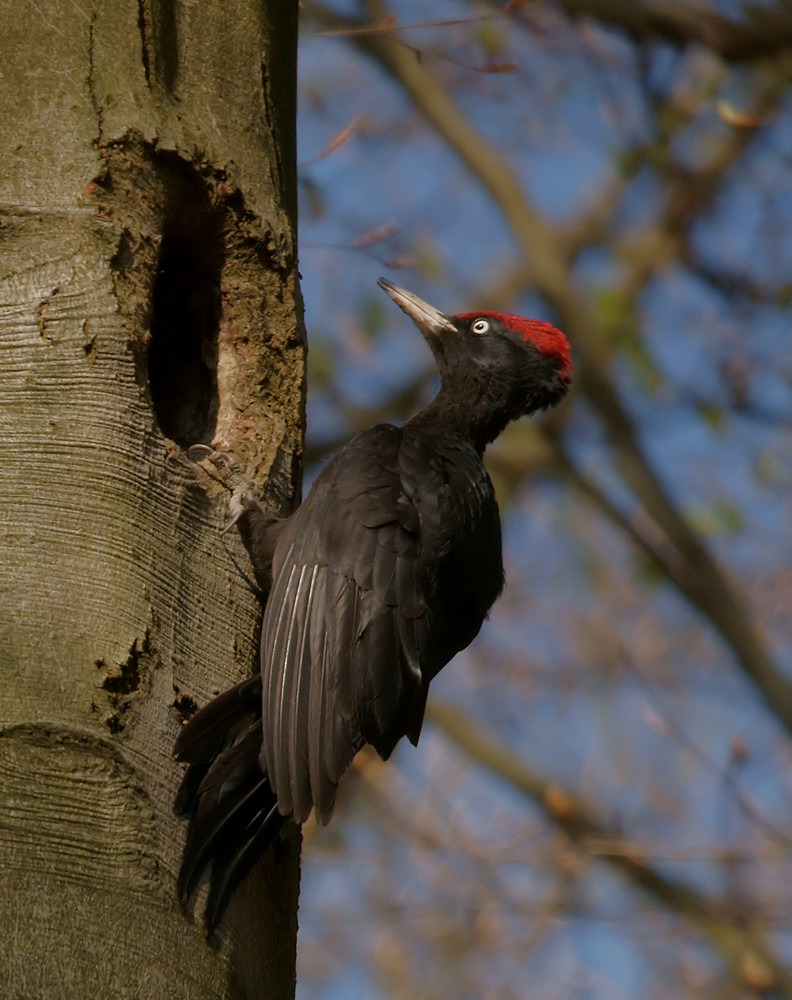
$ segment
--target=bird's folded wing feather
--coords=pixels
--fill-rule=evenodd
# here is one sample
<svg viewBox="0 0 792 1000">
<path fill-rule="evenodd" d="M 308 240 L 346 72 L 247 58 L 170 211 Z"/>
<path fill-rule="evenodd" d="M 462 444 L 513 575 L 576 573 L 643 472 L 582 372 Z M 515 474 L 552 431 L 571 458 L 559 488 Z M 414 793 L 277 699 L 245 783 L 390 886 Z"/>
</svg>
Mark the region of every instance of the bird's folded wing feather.
<svg viewBox="0 0 792 1000">
<path fill-rule="evenodd" d="M 338 783 L 362 745 L 369 742 L 385 758 L 405 733 L 415 742 L 420 731 L 429 679 L 476 633 L 489 604 L 480 611 L 482 584 L 474 579 L 470 598 L 459 588 L 472 585 L 452 579 L 466 568 L 454 565 L 454 553 L 481 529 L 479 522 L 499 524 L 489 479 L 473 449 L 440 448 L 412 444 L 403 430 L 384 424 L 360 434 L 328 463 L 284 532 L 273 565 L 274 578 L 262 629 L 263 730 L 261 763 L 276 794 L 280 811 L 301 823 L 315 806 L 319 821 L 329 820 Z M 443 602 L 454 601 L 460 593 L 464 602 L 449 616 Z M 488 576 L 502 579 L 499 560 L 496 569 L 483 567 Z M 492 583 L 482 588 L 491 604 Z"/>
<path fill-rule="evenodd" d="M 276 793 L 280 811 L 302 822 L 314 806 L 320 821 L 329 820 L 338 783 L 361 746 L 369 741 L 386 757 L 404 731 L 416 703 L 422 706 L 421 679 L 406 666 L 397 635 L 396 616 L 401 612 L 420 616 L 427 610 L 412 567 L 417 557 L 418 536 L 400 522 L 402 502 L 398 467 L 399 429 L 385 425 L 369 429 L 340 451 L 322 471 L 285 532 L 273 564 L 274 578 L 262 628 L 263 741 L 260 761 Z M 397 580 L 407 581 L 397 596 Z"/>
</svg>

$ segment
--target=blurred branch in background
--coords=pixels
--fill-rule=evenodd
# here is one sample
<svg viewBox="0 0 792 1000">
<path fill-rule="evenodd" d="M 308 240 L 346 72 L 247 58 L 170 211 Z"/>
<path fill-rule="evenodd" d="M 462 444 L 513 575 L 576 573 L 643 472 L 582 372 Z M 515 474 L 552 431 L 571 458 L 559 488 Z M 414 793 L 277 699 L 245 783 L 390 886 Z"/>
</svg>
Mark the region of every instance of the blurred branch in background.
<svg viewBox="0 0 792 1000">
<path fill-rule="evenodd" d="M 640 846 L 626 838 L 620 829 L 609 826 L 598 817 L 592 805 L 583 802 L 551 779 L 536 772 L 471 717 L 457 708 L 433 702 L 427 706 L 427 718 L 474 760 L 507 781 L 542 810 L 550 821 L 558 825 L 574 843 L 610 865 L 657 903 L 696 927 L 723 956 L 735 976 L 752 989 L 764 992 L 772 990 L 777 996 L 792 997 L 792 977 L 760 933 L 746 919 L 746 914 L 723 901 L 711 898 L 661 873 L 644 858 Z"/>
<path fill-rule="evenodd" d="M 341 835 L 380 850 L 369 902 L 399 928 L 382 934 L 383 997 L 524 996 L 626 996 L 792 997 L 792 925 L 781 887 L 792 877 L 792 684 L 788 657 L 792 600 L 789 428 L 792 424 L 792 353 L 766 330 L 789 329 L 792 147 L 792 4 L 587 0 L 483 4 L 363 0 L 339 10 L 306 0 L 306 33 L 344 49 L 354 73 L 335 81 L 349 103 L 328 119 L 344 144 L 343 184 L 374 192 L 369 206 L 359 194 L 351 214 L 356 232 L 385 233 L 393 252 L 367 245 L 356 260 L 384 267 L 410 266 L 437 306 L 547 312 L 574 342 L 575 394 L 571 404 L 541 420 L 513 427 L 486 458 L 505 505 L 510 585 L 470 658 L 445 670 L 440 705 L 431 699 L 428 717 L 445 738 L 540 808 L 545 823 L 584 858 L 577 873 L 537 851 L 531 888 L 518 892 L 503 874 L 510 866 L 487 855 L 490 840 L 516 819 L 497 811 L 491 828 L 483 829 L 479 791 L 444 792 L 429 824 L 419 822 L 411 796 L 395 794 L 396 778 L 377 773 L 376 819 Z M 349 397 L 343 362 L 323 385 L 338 422 L 309 457 L 377 421 L 404 417 L 426 396 L 432 373 L 417 362 L 412 376 L 370 403 Z M 597 859 L 651 903 L 616 929 L 596 929 L 580 899 L 596 883 Z M 412 843 L 436 902 L 431 930 L 411 918 L 395 844 Z M 700 948 L 695 961 L 653 931 L 651 909 L 694 927 L 728 972 L 714 974 Z M 673 873 L 646 848 L 647 832 L 674 857 L 683 857 L 695 831 L 708 830 L 712 857 Z M 468 905 L 485 913 L 497 896 L 517 916 L 525 941 L 504 918 L 497 933 L 463 917 Z M 438 860 L 453 841 L 484 880 L 480 895 Z M 641 952 L 642 972 L 603 972 L 598 947 L 617 948 Z M 638 729 L 649 671 L 671 716 Z M 370 330 L 373 345 L 386 326 L 367 302 L 357 310 L 354 349 L 360 353 L 360 330 Z M 477 239 L 484 206 L 489 206 L 488 244 L 471 269 L 459 232 Z M 537 175 L 563 169 L 563 210 L 544 201 Z M 564 975 L 556 930 L 569 922 L 579 977 Z M 567 163 L 590 146 L 607 152 L 575 175 Z M 619 670 L 618 647 L 629 647 L 645 667 Z M 420 746 L 430 772 L 439 767 L 431 734 Z M 419 172 L 423 160 L 442 178 L 432 186 Z M 326 109 L 331 88 L 316 87 L 313 100 Z M 542 160 L 553 141 L 571 153 Z M 664 738 L 655 744 L 645 735 L 656 724 Z M 357 96 L 376 87 L 380 103 Z M 338 127 L 356 121 L 354 138 Z"/>
<path fill-rule="evenodd" d="M 551 223 L 541 215 L 498 150 L 472 127 L 449 92 L 412 50 L 384 33 L 354 34 L 361 24 L 311 2 L 306 11 L 324 25 L 350 30 L 354 45 L 375 60 L 395 78 L 438 135 L 442 136 L 492 197 L 528 261 L 530 284 L 546 299 L 575 348 L 576 384 L 605 426 L 621 475 L 646 513 L 655 521 L 663 540 L 662 550 L 672 546 L 676 557 L 672 562 L 658 551 L 655 556 L 687 599 L 704 614 L 732 649 L 737 661 L 788 733 L 792 736 L 792 684 L 777 668 L 751 618 L 748 604 L 735 581 L 729 579 L 705 544 L 668 495 L 639 444 L 636 430 L 609 372 L 609 356 L 604 346 L 612 339 L 596 308 L 576 282 L 571 269 L 570 248 L 563 245 Z M 748 140 L 746 131 L 730 135 L 696 172 L 666 169 L 667 193 L 659 202 L 661 216 L 642 232 L 643 252 L 633 238 L 629 250 L 617 244 L 615 251 L 629 274 L 621 291 L 628 310 L 656 269 L 678 254 L 678 248 L 659 249 L 657 245 L 682 235 L 716 192 L 718 181 L 745 148 Z M 758 115 L 767 112 L 779 100 L 780 82 L 774 75 L 756 104 Z M 676 130 L 672 128 L 655 140 L 670 164 L 667 147 Z M 385 20 L 385 8 L 373 0 L 368 5 L 375 24 Z M 609 220 L 602 218 L 599 234 L 588 224 L 588 240 L 603 238 Z M 686 116 L 671 109 L 677 128 L 684 126 Z M 565 453 L 565 460 L 574 468 L 574 459 Z M 690 115 L 698 103 L 689 99 Z M 590 482 L 589 491 L 596 493 L 598 488 Z"/>
<path fill-rule="evenodd" d="M 695 43 L 713 52 L 727 62 L 738 63 L 773 55 L 792 47 L 792 13 L 784 2 L 748 8 L 742 18 L 735 20 L 703 6 L 665 0 L 658 2 L 643 2 L 639 0 L 624 4 L 618 0 L 559 0 L 557 7 L 572 19 L 583 19 L 624 32 L 639 46 L 655 40 L 682 47 Z M 506 7 L 530 23 L 533 4 L 518 1 Z"/>
</svg>

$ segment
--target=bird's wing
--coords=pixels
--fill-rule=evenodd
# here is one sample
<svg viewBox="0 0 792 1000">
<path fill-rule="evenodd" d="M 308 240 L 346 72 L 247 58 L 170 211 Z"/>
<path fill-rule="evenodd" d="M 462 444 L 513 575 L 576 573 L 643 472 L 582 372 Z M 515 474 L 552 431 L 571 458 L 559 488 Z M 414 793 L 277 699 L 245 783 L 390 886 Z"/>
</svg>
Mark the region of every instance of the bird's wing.
<svg viewBox="0 0 792 1000">
<path fill-rule="evenodd" d="M 400 478 L 406 501 L 418 522 L 420 545 L 417 559 L 411 569 L 418 580 L 415 590 L 429 596 L 427 614 L 400 622 L 400 639 L 408 660 L 420 660 L 422 674 L 426 685 L 452 657 L 472 641 L 503 586 L 500 522 L 496 499 L 489 476 L 474 448 L 462 439 L 428 433 L 425 429 L 415 434 L 409 424 L 405 427 L 400 450 Z"/>
<path fill-rule="evenodd" d="M 402 491 L 398 460 L 401 431 L 386 424 L 365 431 L 336 455 L 322 471 L 280 540 L 273 565 L 273 583 L 263 622 L 261 651 L 263 724 L 262 765 L 277 796 L 280 811 L 302 822 L 314 806 L 320 821 L 329 819 L 338 783 L 360 747 L 368 741 L 385 757 L 423 709 L 425 690 L 419 672 L 405 658 L 396 622 L 408 617 L 419 618 L 427 612 L 415 566 L 419 549 L 418 522 Z"/>
<path fill-rule="evenodd" d="M 276 794 L 280 811 L 302 822 L 314 807 L 321 822 L 329 819 L 338 783 L 362 744 L 370 743 L 386 758 L 403 735 L 418 741 L 429 682 L 446 662 L 473 639 L 503 583 L 498 512 L 490 480 L 474 448 L 464 443 L 380 424 L 358 436 L 329 462 L 280 537 L 273 564 L 273 584 L 264 618 L 261 649 L 263 741 L 260 761 Z"/>
</svg>

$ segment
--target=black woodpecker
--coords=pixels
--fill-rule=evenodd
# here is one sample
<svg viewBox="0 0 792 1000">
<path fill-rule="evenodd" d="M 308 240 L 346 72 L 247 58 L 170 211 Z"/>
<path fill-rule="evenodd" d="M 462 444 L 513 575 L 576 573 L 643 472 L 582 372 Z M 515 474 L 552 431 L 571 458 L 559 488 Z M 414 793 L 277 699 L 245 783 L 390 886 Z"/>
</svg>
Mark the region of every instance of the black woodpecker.
<svg viewBox="0 0 792 1000">
<path fill-rule="evenodd" d="M 434 353 L 442 383 L 436 398 L 401 427 L 381 423 L 361 433 L 328 460 L 302 504 L 285 520 L 267 513 L 249 491 L 238 492 L 238 525 L 259 581 L 268 591 L 261 637 L 260 674 L 219 695 L 182 728 L 175 745 L 176 758 L 190 765 L 175 800 L 178 814 L 191 814 L 179 884 L 182 904 L 187 902 L 207 864 L 212 866 L 206 916 L 207 931 L 213 932 L 235 887 L 285 821 L 303 823 L 313 809 L 320 824 L 330 820 L 338 785 L 356 753 L 368 742 L 386 760 L 404 734 L 414 745 L 418 741 L 430 682 L 442 667 L 473 640 L 504 584 L 499 510 L 481 455 L 511 420 L 557 404 L 569 390 L 571 367 L 570 348 L 565 335 L 542 321 L 493 312 L 446 315 L 383 277 L 378 284 L 416 324 Z"/>
</svg>

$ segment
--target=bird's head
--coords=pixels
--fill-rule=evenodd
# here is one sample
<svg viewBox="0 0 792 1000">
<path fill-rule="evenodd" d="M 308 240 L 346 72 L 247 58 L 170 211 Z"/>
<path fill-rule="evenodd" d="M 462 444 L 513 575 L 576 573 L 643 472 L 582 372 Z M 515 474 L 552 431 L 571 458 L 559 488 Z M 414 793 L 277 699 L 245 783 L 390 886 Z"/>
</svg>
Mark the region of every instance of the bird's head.
<svg viewBox="0 0 792 1000">
<path fill-rule="evenodd" d="M 458 405 L 469 404 L 479 409 L 491 407 L 494 423 L 499 425 L 488 439 L 492 439 L 508 420 L 556 405 L 569 390 L 572 366 L 570 346 L 564 334 L 544 321 L 496 312 L 484 311 L 451 315 L 443 314 L 416 295 L 380 277 L 379 285 L 416 324 L 429 344 L 437 361 L 446 394 L 457 397 Z"/>
</svg>

